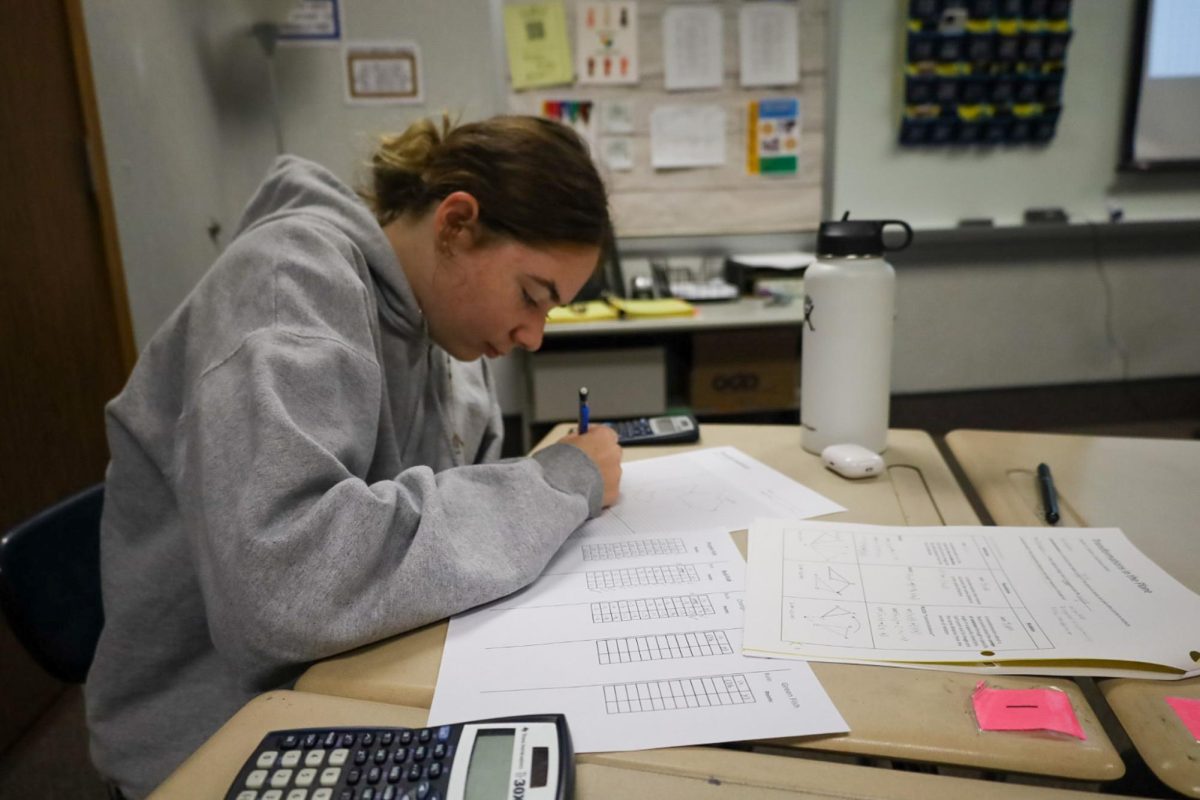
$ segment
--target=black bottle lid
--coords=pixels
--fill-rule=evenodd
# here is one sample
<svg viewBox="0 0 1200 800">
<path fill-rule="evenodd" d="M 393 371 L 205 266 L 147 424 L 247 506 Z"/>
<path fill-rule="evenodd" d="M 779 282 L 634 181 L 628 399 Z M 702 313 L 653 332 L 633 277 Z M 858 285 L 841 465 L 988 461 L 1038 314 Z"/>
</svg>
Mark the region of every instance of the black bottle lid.
<svg viewBox="0 0 1200 800">
<path fill-rule="evenodd" d="M 908 246 L 912 241 L 913 233 L 911 228 L 906 222 L 899 220 L 850 220 L 848 211 L 841 220 L 822 222 L 819 227 L 817 242 L 817 256 L 857 256 L 864 257 L 881 256 L 886 250 L 899 250 Z M 899 225 L 905 230 L 905 238 L 899 246 L 888 247 L 884 245 L 883 232 L 886 225 Z"/>
</svg>

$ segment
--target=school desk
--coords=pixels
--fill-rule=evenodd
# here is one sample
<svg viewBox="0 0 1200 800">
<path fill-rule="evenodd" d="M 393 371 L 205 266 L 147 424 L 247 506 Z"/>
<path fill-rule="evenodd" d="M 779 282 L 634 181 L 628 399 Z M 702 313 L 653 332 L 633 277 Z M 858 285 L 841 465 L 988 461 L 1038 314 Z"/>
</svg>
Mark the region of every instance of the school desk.
<svg viewBox="0 0 1200 800">
<path fill-rule="evenodd" d="M 1125 767 L 1077 684 L 1067 679 L 989 676 L 989 684 L 1003 688 L 1054 686 L 1068 692 L 1087 737 L 1085 741 L 1034 734 L 999 735 L 979 732 L 970 709 L 970 693 L 980 676 L 962 673 L 869 666 L 812 663 L 814 671 L 852 730 L 847 734 L 771 741 L 770 747 L 961 767 L 970 769 L 1049 776 L 1094 785 L 1122 777 Z M 704 425 L 698 445 L 626 448 L 625 460 L 682 452 L 689 447 L 731 445 L 851 509 L 825 518 L 873 524 L 978 524 L 977 517 L 931 438 L 921 431 L 890 431 L 886 475 L 850 482 L 824 468 L 817 457 L 801 450 L 799 426 Z M 320 662 L 305 672 L 295 686 L 299 690 L 428 708 L 431 704 L 446 631 L 444 622 Z M 568 426 L 559 426 L 543 440 L 543 445 L 562 436 Z"/>
<path fill-rule="evenodd" d="M 1062 517 L 1058 525 L 1073 527 L 1118 527 L 1152 560 L 1195 592 L 1200 590 L 1200 441 L 966 430 L 948 433 L 946 443 L 996 525 L 1022 526 L 1047 525 L 1035 478 L 1038 463 L 1046 463 L 1051 468 Z M 1200 700 L 1200 677 L 1181 681 L 1158 681 L 1119 679 L 1098 681 L 1099 689 L 1149 768 L 1168 786 L 1191 797 L 1200 797 L 1200 746 L 1165 700 L 1168 695 Z M 1200 641 L 1180 642 L 1200 660 Z"/>
<path fill-rule="evenodd" d="M 577 755 L 575 764 L 575 800 L 652 797 L 658 800 L 780 800 L 802 798 L 826 800 L 958 800 L 967 796 L 976 800 L 1077 800 L 1101 795 L 1055 789 L 824 762 L 705 747 L 690 747 L 627 753 Z M 151 800 L 216 800 L 223 798 L 241 766 L 265 734 L 274 730 L 305 727 L 364 726 L 422 727 L 428 718 L 426 709 L 291 691 L 264 693 L 247 704 L 177 769 L 151 794 Z"/>
</svg>

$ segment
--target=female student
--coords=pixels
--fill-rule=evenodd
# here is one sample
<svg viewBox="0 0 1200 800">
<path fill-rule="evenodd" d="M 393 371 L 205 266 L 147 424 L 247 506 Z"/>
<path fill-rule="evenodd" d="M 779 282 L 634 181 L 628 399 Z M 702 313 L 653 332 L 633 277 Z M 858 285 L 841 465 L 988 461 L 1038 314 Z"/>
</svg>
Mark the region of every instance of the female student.
<svg viewBox="0 0 1200 800">
<path fill-rule="evenodd" d="M 610 225 L 603 185 L 580 139 L 560 124 L 529 117 L 502 117 L 457 127 L 424 121 L 383 142 L 373 159 L 373 187 L 361 197 L 316 163 L 281 157 L 250 202 L 234 241 L 146 347 L 125 389 L 106 408 L 111 453 L 102 526 L 102 585 L 106 622 L 85 689 L 93 758 L 100 771 L 131 798 L 145 796 L 243 704 L 263 690 L 289 685 L 312 662 L 422 625 L 513 592 L 534 579 L 571 531 L 618 496 L 620 451 L 613 431 L 598 425 L 529 457 L 500 461 L 500 417 L 487 358 L 540 346 L 547 311 L 572 299 L 595 269 Z"/>
</svg>

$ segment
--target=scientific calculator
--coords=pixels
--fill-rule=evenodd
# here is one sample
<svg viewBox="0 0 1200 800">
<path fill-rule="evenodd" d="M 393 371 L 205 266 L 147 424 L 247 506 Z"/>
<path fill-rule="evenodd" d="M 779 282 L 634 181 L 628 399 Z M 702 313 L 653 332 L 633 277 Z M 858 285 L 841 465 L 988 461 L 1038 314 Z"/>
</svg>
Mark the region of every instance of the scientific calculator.
<svg viewBox="0 0 1200 800">
<path fill-rule="evenodd" d="M 394 727 L 338 727 L 277 730 L 267 734 L 244 764 L 226 796 L 226 800 L 470 800 L 490 798 L 509 800 L 566 800 L 573 792 L 573 750 L 565 716 L 556 714 L 491 719 L 418 729 Z"/>
<path fill-rule="evenodd" d="M 692 443 L 699 439 L 699 426 L 693 416 L 686 414 L 668 415 L 602 422 L 618 431 L 620 446 Z"/>
</svg>

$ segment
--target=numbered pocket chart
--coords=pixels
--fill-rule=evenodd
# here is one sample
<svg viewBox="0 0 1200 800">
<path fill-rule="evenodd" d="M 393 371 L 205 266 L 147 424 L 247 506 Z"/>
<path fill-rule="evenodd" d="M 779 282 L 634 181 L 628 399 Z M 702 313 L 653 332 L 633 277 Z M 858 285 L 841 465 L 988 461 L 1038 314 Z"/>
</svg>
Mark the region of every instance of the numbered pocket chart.
<svg viewBox="0 0 1200 800">
<path fill-rule="evenodd" d="M 1063 108 L 1063 91 L 1068 45 L 1073 33 L 1070 21 L 1071 0 L 909 0 L 906 19 L 903 74 L 904 109 L 899 131 L 899 144 L 912 147 L 1020 145 L 1046 143 L 1053 139 Z"/>
</svg>

